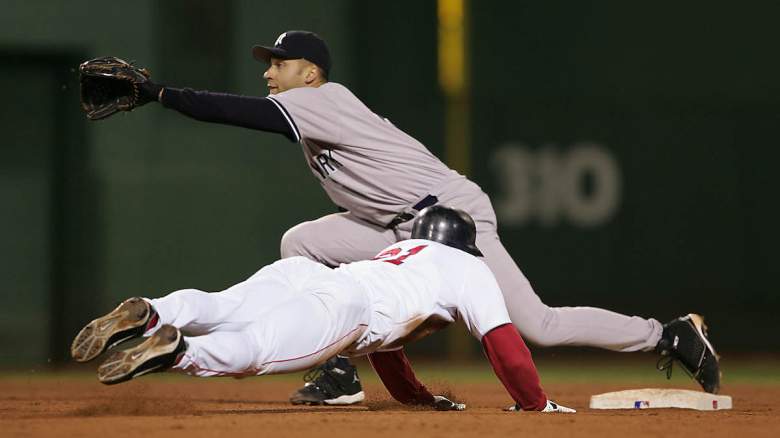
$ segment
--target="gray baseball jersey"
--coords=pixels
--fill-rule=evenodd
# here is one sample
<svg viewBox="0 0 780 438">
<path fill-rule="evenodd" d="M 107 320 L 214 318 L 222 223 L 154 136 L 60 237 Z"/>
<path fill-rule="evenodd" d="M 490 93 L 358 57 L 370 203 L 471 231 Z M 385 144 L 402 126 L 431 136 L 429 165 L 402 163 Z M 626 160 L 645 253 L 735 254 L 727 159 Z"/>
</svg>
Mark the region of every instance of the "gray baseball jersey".
<svg viewBox="0 0 780 438">
<path fill-rule="evenodd" d="M 386 225 L 401 211 L 428 195 L 431 189 L 451 180 L 465 177 L 448 168 L 421 143 L 396 127 L 388 120 L 375 114 L 348 89 L 337 83 L 330 82 L 318 87 L 303 87 L 293 89 L 268 97 L 284 114 L 301 145 L 311 169 L 333 202 L 367 221 L 380 225 Z"/>
</svg>

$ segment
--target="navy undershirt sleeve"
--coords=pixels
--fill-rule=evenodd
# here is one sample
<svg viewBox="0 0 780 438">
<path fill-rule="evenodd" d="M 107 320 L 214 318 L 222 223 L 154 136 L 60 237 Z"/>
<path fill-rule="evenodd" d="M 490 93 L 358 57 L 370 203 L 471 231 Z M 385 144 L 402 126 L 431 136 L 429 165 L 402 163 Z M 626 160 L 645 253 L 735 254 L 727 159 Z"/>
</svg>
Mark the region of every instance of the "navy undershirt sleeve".
<svg viewBox="0 0 780 438">
<path fill-rule="evenodd" d="M 181 89 L 165 87 L 162 97 L 161 103 L 165 106 L 197 120 L 232 125 L 252 129 L 282 134 L 293 142 L 297 141 L 292 128 L 278 107 L 267 98 L 201 91 L 197 91 L 187 88 Z"/>
</svg>

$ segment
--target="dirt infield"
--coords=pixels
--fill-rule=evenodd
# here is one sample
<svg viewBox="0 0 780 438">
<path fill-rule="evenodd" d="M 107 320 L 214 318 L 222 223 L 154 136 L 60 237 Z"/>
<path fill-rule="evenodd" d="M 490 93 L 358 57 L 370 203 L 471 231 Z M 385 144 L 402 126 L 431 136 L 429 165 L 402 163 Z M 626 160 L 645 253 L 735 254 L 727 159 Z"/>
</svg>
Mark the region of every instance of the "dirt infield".
<svg viewBox="0 0 780 438">
<path fill-rule="evenodd" d="M 678 410 L 592 411 L 586 408 L 591 394 L 628 388 L 624 385 L 588 384 L 549 384 L 546 388 L 551 397 L 580 410 L 574 415 L 545 415 L 534 413 L 508 413 L 501 410 L 510 400 L 498 382 L 464 383 L 451 382 L 457 388 L 455 395 L 469 405 L 466 412 L 432 412 L 406 408 L 387 398 L 385 390 L 375 382 L 367 382 L 368 401 L 360 407 L 293 407 L 286 402 L 288 394 L 297 387 L 297 381 L 256 378 L 240 380 L 153 377 L 108 388 L 88 378 L 0 378 L 0 437 L 47 437 L 51 436 L 161 438 L 188 437 L 336 437 L 341 438 L 375 436 L 438 437 L 447 438 L 465 436 L 493 437 L 550 436 L 705 436 L 780 436 L 780 414 L 776 406 L 780 398 L 780 386 L 744 384 L 728 387 L 726 393 L 733 396 L 735 409 L 731 411 L 703 412 Z M 434 384 L 440 390 L 448 389 Z"/>
</svg>

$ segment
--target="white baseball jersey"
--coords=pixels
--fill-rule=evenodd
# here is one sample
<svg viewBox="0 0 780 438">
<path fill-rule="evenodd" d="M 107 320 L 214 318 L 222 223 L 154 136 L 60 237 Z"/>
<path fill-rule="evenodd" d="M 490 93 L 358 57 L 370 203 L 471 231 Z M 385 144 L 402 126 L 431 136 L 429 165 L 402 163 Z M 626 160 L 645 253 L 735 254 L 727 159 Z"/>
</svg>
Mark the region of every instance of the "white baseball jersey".
<svg viewBox="0 0 780 438">
<path fill-rule="evenodd" d="M 174 369 L 199 376 L 275 374 L 307 369 L 340 352 L 354 356 L 395 349 L 461 318 L 470 332 L 479 339 L 492 329 L 510 322 L 500 290 L 489 268 L 479 259 L 462 251 L 435 242 L 414 239 L 397 243 L 384 250 L 373 260 L 342 265 L 334 270 L 302 257 L 287 258 L 265 267 L 248 279 L 222 292 L 208 293 L 191 289 L 180 290 L 161 298 L 150 300 L 159 316 L 159 324 L 173 324 L 185 334 L 188 350 Z"/>
<path fill-rule="evenodd" d="M 491 271 L 481 260 L 460 250 L 427 240 L 413 239 L 400 242 L 385 249 L 373 260 L 341 265 L 336 271 L 346 273 L 364 287 L 371 300 L 371 319 L 364 337 L 346 351 L 345 355 L 358 355 L 380 350 L 390 350 L 399 348 L 404 344 L 420 338 L 459 319 L 463 320 L 468 330 L 478 339 L 494 328 L 510 322 L 501 292 Z"/>
<path fill-rule="evenodd" d="M 331 82 L 318 87 L 300 87 L 267 97 L 279 106 L 301 144 L 308 164 L 333 202 L 372 223 L 386 225 L 397 214 L 426 196 L 435 188 L 450 180 L 466 178 L 447 167 L 422 144 L 370 110 L 347 87 Z"/>
</svg>

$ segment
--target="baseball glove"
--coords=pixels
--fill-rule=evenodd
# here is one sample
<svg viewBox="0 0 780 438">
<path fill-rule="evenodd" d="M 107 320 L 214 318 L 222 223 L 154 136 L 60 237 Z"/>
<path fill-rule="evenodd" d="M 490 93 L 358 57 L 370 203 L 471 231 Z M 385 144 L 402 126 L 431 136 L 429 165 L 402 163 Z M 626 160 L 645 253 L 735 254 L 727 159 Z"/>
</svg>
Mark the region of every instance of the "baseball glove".
<svg viewBox="0 0 780 438">
<path fill-rule="evenodd" d="M 121 59 L 114 57 L 101 57 L 83 62 L 79 68 L 81 88 L 81 105 L 89 120 L 99 120 L 110 116 L 119 111 L 130 111 L 137 107 L 156 100 L 161 87 L 149 81 L 149 72 L 145 69 L 137 67 Z"/>
</svg>

